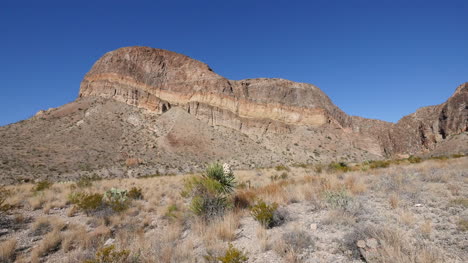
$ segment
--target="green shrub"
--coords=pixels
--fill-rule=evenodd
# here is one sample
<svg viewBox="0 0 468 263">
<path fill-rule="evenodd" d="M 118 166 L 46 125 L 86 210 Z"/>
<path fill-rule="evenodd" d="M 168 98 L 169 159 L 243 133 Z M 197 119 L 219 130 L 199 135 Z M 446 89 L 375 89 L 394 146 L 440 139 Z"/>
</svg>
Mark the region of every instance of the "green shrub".
<svg viewBox="0 0 468 263">
<path fill-rule="evenodd" d="M 88 215 L 89 215 L 89 213 L 97 210 L 103 206 L 103 195 L 96 193 L 92 194 L 90 193 L 78 192 L 74 192 L 76 193 L 71 193 L 68 197 L 69 200 L 71 204 L 73 204 L 79 209 L 83 211 Z"/>
<path fill-rule="evenodd" d="M 84 261 L 84 263 L 121 263 L 128 262 L 127 258 L 128 259 L 130 252 L 131 251 L 127 250 L 116 251 L 114 244 L 109 246 L 103 247 L 101 248 L 97 251 L 94 259 Z"/>
<path fill-rule="evenodd" d="M 142 189 L 140 188 L 132 187 L 128 193 L 129 194 L 127 196 L 131 199 L 138 200 L 142 200 L 143 198 Z"/>
<path fill-rule="evenodd" d="M 89 177 L 84 177 L 80 178 L 76 183 L 76 186 L 79 188 L 84 188 L 91 187 L 93 183 L 93 179 Z"/>
<path fill-rule="evenodd" d="M 275 170 L 278 171 L 290 171 L 290 168 L 284 165 L 279 165 L 275 167 Z"/>
<path fill-rule="evenodd" d="M 464 218 L 457 220 L 457 226 L 460 231 L 468 231 L 468 219 L 462 219 Z"/>
<path fill-rule="evenodd" d="M 423 160 L 419 157 L 416 157 L 411 155 L 408 159 L 409 162 L 412 163 L 419 163 Z"/>
<path fill-rule="evenodd" d="M 266 228 L 270 228 L 276 225 L 277 225 L 277 223 L 275 219 L 275 214 L 278 208 L 278 204 L 274 203 L 270 205 L 266 204 L 264 201 L 260 200 L 251 209 L 251 214 L 255 220 L 259 222 L 262 226 Z"/>
<path fill-rule="evenodd" d="M 207 220 L 213 218 L 213 217 L 222 215 L 227 208 L 231 205 L 229 198 L 235 186 L 235 178 L 232 172 L 225 173 L 224 167 L 216 163 L 208 166 L 202 176 L 198 176 L 192 177 L 185 181 L 184 189 L 182 192 L 182 196 L 192 198 L 190 208 L 195 214 L 202 217 Z"/>
<path fill-rule="evenodd" d="M 242 263 L 247 262 L 249 258 L 248 258 L 246 253 L 236 248 L 231 244 L 230 243 L 228 248 L 223 256 L 214 256 L 210 255 L 204 256 L 205 260 L 209 262 L 218 263 L 218 262 L 225 263 Z"/>
<path fill-rule="evenodd" d="M 176 204 L 173 204 L 168 206 L 165 215 L 165 217 L 170 219 L 174 219 L 178 217 L 178 213 L 179 209 Z"/>
<path fill-rule="evenodd" d="M 331 171 L 337 171 L 346 172 L 350 171 L 350 169 L 347 165 L 346 163 L 342 162 L 334 162 L 329 164 L 328 169 Z"/>
<path fill-rule="evenodd" d="M 461 206 L 467 208 L 468 208 L 468 198 L 455 198 L 457 199 L 452 199 L 449 203 L 450 206 Z"/>
<path fill-rule="evenodd" d="M 114 188 L 109 189 L 111 190 L 106 191 L 104 195 L 104 199 L 106 202 L 114 211 L 119 212 L 126 210 L 129 206 L 129 200 L 127 196 L 127 191 L 125 190 Z"/>
<path fill-rule="evenodd" d="M 338 191 L 325 191 L 324 193 L 325 197 L 325 201 L 329 204 L 334 208 L 337 208 L 346 209 L 352 200 L 352 198 L 348 193 L 346 190 L 340 190 Z"/>
<path fill-rule="evenodd" d="M 373 160 L 375 161 L 371 161 L 368 163 L 370 168 L 374 169 L 379 168 L 386 168 L 390 166 L 390 161 L 384 160 Z"/>
<path fill-rule="evenodd" d="M 220 183 L 220 191 L 223 193 L 231 193 L 233 190 L 235 186 L 235 178 L 232 172 L 227 173 L 226 174 L 222 165 L 218 163 L 213 163 L 208 166 L 203 174 L 203 177 L 211 179 Z"/>
<path fill-rule="evenodd" d="M 46 180 L 44 180 L 39 182 L 38 182 L 33 189 L 34 192 L 37 192 L 42 191 L 49 188 L 54 184 Z"/>
</svg>

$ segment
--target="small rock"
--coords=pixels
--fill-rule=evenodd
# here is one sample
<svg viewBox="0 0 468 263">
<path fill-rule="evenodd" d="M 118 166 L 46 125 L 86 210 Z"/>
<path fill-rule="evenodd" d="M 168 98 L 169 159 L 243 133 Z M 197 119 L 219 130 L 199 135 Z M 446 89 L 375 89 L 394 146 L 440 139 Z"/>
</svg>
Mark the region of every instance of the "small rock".
<svg viewBox="0 0 468 263">
<path fill-rule="evenodd" d="M 360 248 L 365 248 L 366 246 L 366 242 L 363 240 L 358 240 L 357 242 L 357 246 Z"/>
<path fill-rule="evenodd" d="M 9 233 L 9 230 L 7 229 L 0 229 L 0 236 L 1 236 L 5 235 Z"/>
<path fill-rule="evenodd" d="M 317 224 L 316 223 L 312 223 L 310 226 L 310 229 L 314 231 L 317 230 Z"/>
<path fill-rule="evenodd" d="M 377 248 L 378 244 L 378 241 L 376 239 L 372 238 L 371 239 L 367 239 L 366 242 L 367 247 L 374 249 Z"/>
<path fill-rule="evenodd" d="M 104 244 L 104 246 L 109 246 L 114 244 L 115 243 L 115 239 L 111 238 L 109 238 Z"/>
<path fill-rule="evenodd" d="M 415 204 L 414 207 L 422 207 L 424 205 L 420 204 Z"/>
</svg>

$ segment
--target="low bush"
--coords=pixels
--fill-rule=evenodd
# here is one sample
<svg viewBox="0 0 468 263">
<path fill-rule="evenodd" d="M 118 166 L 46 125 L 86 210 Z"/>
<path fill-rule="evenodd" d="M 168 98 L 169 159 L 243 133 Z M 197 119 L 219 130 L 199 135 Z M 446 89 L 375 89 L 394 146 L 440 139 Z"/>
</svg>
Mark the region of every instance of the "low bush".
<svg viewBox="0 0 468 263">
<path fill-rule="evenodd" d="M 333 208 L 335 208 L 346 209 L 352 200 L 352 198 L 348 193 L 346 190 L 342 189 L 343 190 L 335 191 L 331 191 L 329 190 L 324 192 L 324 197 L 326 202 Z"/>
<path fill-rule="evenodd" d="M 381 168 L 385 168 L 389 167 L 391 162 L 387 160 L 375 160 L 373 161 L 369 161 L 368 164 L 371 169 Z"/>
<path fill-rule="evenodd" d="M 276 167 L 275 165 L 275 170 L 278 171 L 290 171 L 290 168 L 284 165 L 277 165 Z"/>
<path fill-rule="evenodd" d="M 129 207 L 129 203 L 130 201 L 127 196 L 127 191 L 125 190 L 114 188 L 109 189 L 111 190 L 106 191 L 104 195 L 104 199 L 107 205 L 109 205 L 112 209 L 112 210 L 116 212 L 120 212 L 125 210 Z"/>
<path fill-rule="evenodd" d="M 202 176 L 194 176 L 185 181 L 184 189 L 182 192 L 182 196 L 192 198 L 190 208 L 196 215 L 204 218 L 205 220 L 209 220 L 213 218 L 224 214 L 226 209 L 231 206 L 231 194 L 236 184 L 234 175 L 229 169 L 229 167 L 223 167 L 221 164 L 216 163 L 208 166 Z"/>
<path fill-rule="evenodd" d="M 141 200 L 145 197 L 143 197 L 142 189 L 140 188 L 132 187 L 128 193 L 128 197 L 131 199 L 137 200 Z"/>
<path fill-rule="evenodd" d="M 38 182 L 33 189 L 34 192 L 37 192 L 42 191 L 49 188 L 54 184 L 46 180 L 44 180 L 39 182 Z"/>
<path fill-rule="evenodd" d="M 165 215 L 165 217 L 169 219 L 174 219 L 178 217 L 178 213 L 179 209 L 176 204 L 173 204 L 168 206 Z"/>
<path fill-rule="evenodd" d="M 460 231 L 468 231 L 468 219 L 466 219 L 462 218 L 457 221 L 457 226 Z"/>
<path fill-rule="evenodd" d="M 231 244 L 229 244 L 229 246 L 224 255 L 220 256 L 216 256 L 210 255 L 204 256 L 204 257 L 207 262 L 214 263 L 219 263 L 217 262 L 226 263 L 242 263 L 247 262 L 249 258 L 248 258 L 246 253 L 236 248 Z"/>
<path fill-rule="evenodd" d="M 337 171 L 343 172 L 347 172 L 351 170 L 346 163 L 342 162 L 332 162 L 334 163 L 330 163 L 328 167 L 328 170 L 332 172 Z"/>
<path fill-rule="evenodd" d="M 411 155 L 407 160 L 411 163 L 418 163 L 422 162 L 422 159 L 420 157 L 416 157 Z"/>
<path fill-rule="evenodd" d="M 114 245 L 110 245 L 110 246 L 103 247 L 98 250 L 95 255 L 94 259 L 84 261 L 84 263 L 122 263 L 129 262 L 128 259 L 130 252 L 129 250 L 119 250 L 121 251 L 116 250 L 115 246 Z"/>
<path fill-rule="evenodd" d="M 286 216 L 284 212 L 278 210 L 278 204 L 274 203 L 270 205 L 266 203 L 263 200 L 259 200 L 256 205 L 251 208 L 251 214 L 255 220 L 259 222 L 264 228 L 271 228 L 275 226 L 281 225 L 284 221 Z"/>
<path fill-rule="evenodd" d="M 103 207 L 104 203 L 103 202 L 103 195 L 98 193 L 94 193 L 74 192 L 76 193 L 71 193 L 68 198 L 70 203 L 73 204 L 79 209 L 83 211 L 88 215 L 92 212 L 98 210 L 98 209 Z"/>
</svg>

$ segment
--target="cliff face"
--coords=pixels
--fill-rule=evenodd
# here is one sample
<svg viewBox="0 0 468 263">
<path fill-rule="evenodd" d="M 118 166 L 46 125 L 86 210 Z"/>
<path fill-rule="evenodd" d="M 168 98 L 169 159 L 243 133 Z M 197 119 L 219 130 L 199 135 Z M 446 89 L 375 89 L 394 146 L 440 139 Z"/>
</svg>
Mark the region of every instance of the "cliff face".
<svg viewBox="0 0 468 263">
<path fill-rule="evenodd" d="M 164 50 L 145 47 L 128 47 L 109 52 L 97 61 L 81 83 L 79 97 L 95 96 L 109 98 L 145 109 L 153 112 L 164 113 L 172 107 L 179 107 L 211 125 L 220 125 L 241 131 L 250 136 L 261 136 L 267 132 L 283 134 L 288 133 L 300 126 L 305 126 L 318 128 L 329 127 L 369 139 L 370 144 L 380 144 L 380 150 L 373 150 L 376 154 L 389 156 L 395 154 L 412 154 L 433 149 L 435 145 L 451 135 L 467 131 L 467 90 L 468 84 L 461 85 L 450 99 L 441 105 L 422 108 L 416 112 L 404 117 L 396 124 L 381 121 L 349 116 L 335 106 L 323 92 L 313 85 L 280 79 L 251 79 L 236 81 L 229 80 L 215 73 L 205 64 L 180 54 Z"/>
<path fill-rule="evenodd" d="M 298 83 L 281 79 L 252 79 L 237 81 L 228 80 L 216 74 L 205 64 L 180 54 L 164 50 L 142 47 L 131 47 L 116 50 L 108 53 L 98 60 L 82 81 L 80 89 L 80 97 L 95 96 L 110 98 L 156 112 L 162 113 L 175 106 L 185 108 L 187 112 L 207 121 L 212 125 L 219 125 L 254 133 L 264 130 L 269 126 L 279 132 L 287 129 L 288 125 L 299 125 L 320 126 L 326 123 L 335 122 L 339 125 L 347 124 L 349 119 L 342 111 L 338 109 L 322 91 L 310 84 Z"/>
</svg>

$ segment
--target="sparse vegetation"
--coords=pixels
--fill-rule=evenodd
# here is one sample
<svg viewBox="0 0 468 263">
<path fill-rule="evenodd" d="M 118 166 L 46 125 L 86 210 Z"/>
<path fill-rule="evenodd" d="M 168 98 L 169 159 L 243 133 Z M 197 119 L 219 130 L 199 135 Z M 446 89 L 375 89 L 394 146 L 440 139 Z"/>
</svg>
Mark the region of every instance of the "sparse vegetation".
<svg viewBox="0 0 468 263">
<path fill-rule="evenodd" d="M 75 192 L 77 193 L 72 193 L 69 195 L 69 199 L 70 203 L 76 205 L 76 207 L 83 211 L 88 215 L 92 212 L 97 210 L 103 206 L 103 195 L 98 193 L 93 193 L 93 194 L 81 192 Z"/>
<path fill-rule="evenodd" d="M 235 186 L 235 178 L 232 172 L 226 172 L 222 165 L 216 163 L 208 166 L 202 176 L 196 176 L 192 177 L 185 182 L 185 188 L 182 194 L 185 197 L 191 197 L 190 209 L 197 215 L 202 217 L 206 220 L 209 220 L 219 216 L 223 215 L 226 209 L 231 206 L 230 196 Z"/>
<path fill-rule="evenodd" d="M 234 263 L 243 263 L 248 261 L 248 258 L 245 252 L 236 248 L 231 244 L 230 243 L 228 248 L 222 256 L 215 256 L 209 255 L 205 256 L 205 260 L 209 262 Z"/>
<path fill-rule="evenodd" d="M 40 182 L 36 183 L 35 187 L 33 189 L 34 192 L 39 192 L 49 188 L 54 184 L 46 180 L 42 180 L 44 181 L 38 181 Z"/>
<path fill-rule="evenodd" d="M 3 228 L 16 229 L 5 234 L 10 243 L 0 243 L 0 262 L 39 262 L 56 261 L 62 258 L 73 258 L 80 262 L 202 262 L 205 254 L 213 255 L 210 262 L 232 262 L 234 253 L 227 253 L 226 246 L 232 241 L 246 257 L 247 251 L 256 255 L 255 260 L 295 262 L 314 261 L 319 254 L 329 261 L 339 258 L 355 257 L 356 261 L 365 257 L 357 247 L 357 241 L 375 240 L 377 247 L 376 261 L 385 263 L 390 259 L 400 262 L 456 262 L 465 257 L 460 241 L 468 229 L 466 217 L 463 212 L 466 207 L 466 182 L 463 176 L 467 164 L 464 159 L 450 159 L 444 160 L 431 160 L 413 164 L 405 159 L 398 163 L 392 161 L 390 166 L 362 172 L 363 164 L 350 164 L 348 173 L 334 172 L 324 169 L 320 174 L 300 167 L 291 167 L 289 172 L 277 172 L 274 168 L 236 172 L 236 180 L 251 183 L 240 189 L 233 180 L 223 180 L 217 167 L 211 177 L 207 171 L 202 175 L 188 177 L 180 176 L 92 181 L 89 186 L 78 186 L 77 182 L 57 183 L 45 190 L 38 192 L 30 190 L 36 185 L 26 184 L 3 187 L 5 195 L 3 203 L 11 205 L 11 209 L 0 217 Z M 127 208 L 117 213 L 112 209 L 110 200 L 127 204 Z M 23 251 L 23 243 L 12 246 L 15 240 L 25 240 L 31 240 L 32 249 Z M 35 220 L 28 215 L 37 202 L 43 209 L 34 211 Z M 109 259 L 123 251 L 127 253 L 121 258 Z M 337 240 L 346 240 L 346 245 L 338 246 Z M 290 212 L 292 224 L 283 224 L 289 217 Z M 289 174 L 285 179 L 280 177 L 282 173 Z M 272 181 L 270 177 L 275 175 L 277 179 Z"/>
<path fill-rule="evenodd" d="M 129 250 L 120 250 L 120 251 L 115 248 L 115 245 L 111 245 L 109 246 L 103 247 L 101 248 L 97 251 L 94 259 L 84 261 L 84 263 L 123 263 L 128 262 L 127 260 L 129 256 L 130 252 Z"/>
<path fill-rule="evenodd" d="M 279 225 L 283 223 L 285 219 L 285 215 L 278 211 L 278 204 L 274 203 L 270 204 L 265 203 L 263 200 L 259 200 L 251 209 L 251 214 L 255 220 L 259 222 L 264 228 L 271 228 Z"/>
</svg>

